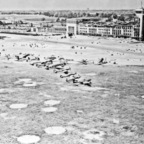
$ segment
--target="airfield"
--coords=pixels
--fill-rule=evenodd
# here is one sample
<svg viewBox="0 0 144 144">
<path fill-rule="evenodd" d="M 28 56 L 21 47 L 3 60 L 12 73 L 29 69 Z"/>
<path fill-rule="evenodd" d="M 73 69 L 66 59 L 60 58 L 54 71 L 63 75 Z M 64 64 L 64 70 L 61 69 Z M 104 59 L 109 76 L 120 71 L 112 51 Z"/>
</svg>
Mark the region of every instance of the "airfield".
<svg viewBox="0 0 144 144">
<path fill-rule="evenodd" d="M 61 36 L 27 36 L 0 34 L 0 36 L 6 36 L 6 38 L 0 41 L 0 117 L 0 143 L 3 144 L 84 144 L 144 144 L 144 123 L 143 121 L 144 109 L 144 44 L 132 39 L 108 38 L 102 37 L 82 36 L 78 36 L 71 38 L 61 38 Z M 12 59 L 7 60 L 5 56 L 7 54 L 15 55 L 20 53 L 29 53 L 43 57 L 51 56 L 51 55 L 64 57 L 64 58 L 73 60 L 68 63 L 72 70 L 78 72 L 83 78 L 91 79 L 92 83 L 92 87 L 77 85 L 72 84 L 74 83 L 67 83 L 65 79 L 60 78 L 60 73 L 55 74 L 52 69 L 48 70 L 32 66 L 28 62 L 22 61 L 16 61 Z M 25 80 L 29 80 L 37 84 L 32 87 L 25 86 Z M 101 65 L 98 65 L 99 58 L 103 58 L 109 63 Z M 81 60 L 86 60 L 88 61 L 87 65 L 82 65 Z"/>
</svg>

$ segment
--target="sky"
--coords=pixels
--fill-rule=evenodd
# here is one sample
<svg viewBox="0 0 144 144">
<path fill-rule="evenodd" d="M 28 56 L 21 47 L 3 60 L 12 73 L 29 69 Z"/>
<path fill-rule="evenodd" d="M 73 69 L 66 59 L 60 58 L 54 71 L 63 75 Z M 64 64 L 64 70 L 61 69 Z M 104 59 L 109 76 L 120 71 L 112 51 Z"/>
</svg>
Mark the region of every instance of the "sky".
<svg viewBox="0 0 144 144">
<path fill-rule="evenodd" d="M 143 8 L 144 6 L 144 0 L 4 0 L 0 0 L 0 10 L 84 10 L 88 8 L 91 10 L 93 9 L 98 10 L 103 9 L 101 10 L 109 9 L 107 10 L 114 9 L 133 9 L 140 8 L 141 6 L 141 1 L 143 2 Z"/>
</svg>

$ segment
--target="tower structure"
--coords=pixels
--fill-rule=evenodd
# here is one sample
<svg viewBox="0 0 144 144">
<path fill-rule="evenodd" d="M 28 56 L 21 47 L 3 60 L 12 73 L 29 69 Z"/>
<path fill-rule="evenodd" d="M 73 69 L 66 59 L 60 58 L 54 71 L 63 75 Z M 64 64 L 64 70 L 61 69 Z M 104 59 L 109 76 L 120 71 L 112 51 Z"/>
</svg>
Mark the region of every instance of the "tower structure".
<svg viewBox="0 0 144 144">
<path fill-rule="evenodd" d="M 82 19 L 67 19 L 67 34 L 70 35 L 68 34 L 77 35 L 78 33 L 78 25 L 81 20 Z"/>
<path fill-rule="evenodd" d="M 139 39 L 142 41 L 144 41 L 144 8 L 142 7 L 139 9 L 137 9 L 135 10 L 136 14 L 140 21 L 139 35 Z"/>
</svg>

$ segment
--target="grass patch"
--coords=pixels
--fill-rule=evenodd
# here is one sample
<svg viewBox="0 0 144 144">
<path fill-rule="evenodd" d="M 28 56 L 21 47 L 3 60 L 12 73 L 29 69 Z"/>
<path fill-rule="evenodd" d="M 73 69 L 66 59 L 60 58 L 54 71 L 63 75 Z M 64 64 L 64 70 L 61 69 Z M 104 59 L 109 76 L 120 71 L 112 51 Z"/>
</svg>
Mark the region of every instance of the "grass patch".
<svg viewBox="0 0 144 144">
<path fill-rule="evenodd" d="M 144 102 L 140 96 L 144 94 L 143 85 L 144 80 L 143 73 L 144 75 L 143 67 L 115 67 L 107 66 L 103 67 L 99 66 L 85 66 L 87 67 L 71 65 L 72 69 L 77 70 L 80 74 L 93 73 L 97 74 L 94 76 L 85 76 L 92 79 L 93 87 L 97 86 L 109 89 L 108 90 L 92 91 L 88 91 L 85 93 L 80 93 L 76 91 L 60 91 L 61 86 L 66 87 L 67 83 L 57 75 L 52 72 L 30 66 L 26 64 L 14 63 L 9 64 L 0 62 L 1 67 L 0 76 L 0 87 L 5 89 L 6 88 L 12 89 L 13 92 L 4 94 L 0 94 L 0 125 L 1 129 L 0 142 L 4 144 L 8 143 L 15 144 L 17 139 L 13 138 L 23 135 L 39 135 L 41 139 L 38 144 L 56 143 L 65 144 L 69 143 L 78 144 L 82 137 L 82 133 L 91 129 L 97 129 L 106 133 L 104 140 L 104 144 L 127 144 L 132 143 L 143 144 L 144 142 L 143 134 L 144 134 L 143 122 L 144 110 Z M 26 79 L 27 78 L 37 82 L 42 82 L 45 84 L 34 88 L 30 87 L 26 88 L 21 85 L 15 85 L 14 82 L 22 78 Z M 58 110 L 53 113 L 42 112 L 42 109 L 49 107 L 44 105 L 44 102 L 53 99 L 61 101 L 62 102 L 55 106 Z M 66 128 L 66 132 L 60 135 L 53 135 L 50 137 L 44 132 L 44 128 L 61 126 Z M 10 109 L 9 105 L 19 103 L 27 104 L 28 107 L 20 110 Z M 130 129 L 124 130 L 120 128 L 127 125 Z M 127 72 L 129 71 L 140 71 L 136 74 Z M 119 123 L 112 122 L 114 119 L 118 119 Z M 132 129 L 134 134 L 132 137 L 130 132 Z M 62 86 L 55 84 L 57 83 L 62 83 Z M 52 97 L 47 97 L 44 95 L 51 95 Z M 4 66 L 12 67 L 9 69 Z M 82 113 L 78 113 L 77 111 L 82 111 Z M 21 73 L 21 71 L 25 71 L 25 73 Z M 105 94 L 108 96 L 103 97 Z"/>
</svg>

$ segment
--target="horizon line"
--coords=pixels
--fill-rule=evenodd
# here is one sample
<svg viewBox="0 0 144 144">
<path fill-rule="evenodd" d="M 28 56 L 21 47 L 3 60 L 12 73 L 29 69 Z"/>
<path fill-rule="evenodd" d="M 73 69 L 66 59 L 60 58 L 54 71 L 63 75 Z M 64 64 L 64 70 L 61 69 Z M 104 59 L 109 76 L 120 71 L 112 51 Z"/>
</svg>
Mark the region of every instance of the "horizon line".
<svg viewBox="0 0 144 144">
<path fill-rule="evenodd" d="M 90 10 L 83 9 L 79 10 L 75 9 L 71 10 L 66 10 L 68 9 L 62 10 L 59 9 L 55 10 L 40 10 L 42 9 L 36 10 L 32 9 L 26 10 L 18 10 L 14 9 L 16 10 L 0 10 L 0 12 L 5 11 L 95 11 L 93 10 L 100 11 L 112 11 L 125 10 L 136 10 L 134 9 L 88 9 Z"/>
</svg>

